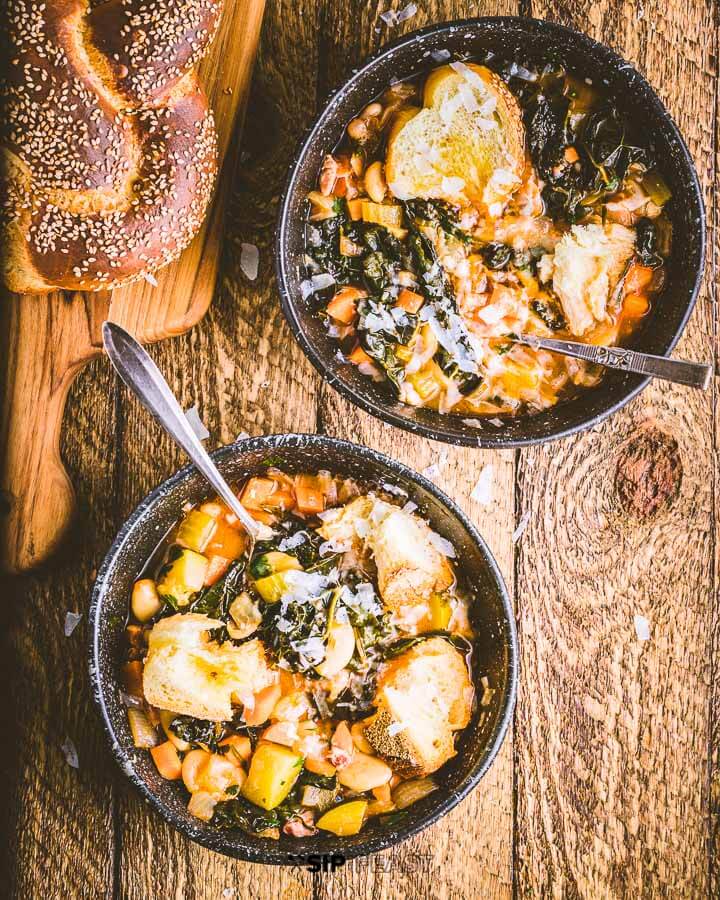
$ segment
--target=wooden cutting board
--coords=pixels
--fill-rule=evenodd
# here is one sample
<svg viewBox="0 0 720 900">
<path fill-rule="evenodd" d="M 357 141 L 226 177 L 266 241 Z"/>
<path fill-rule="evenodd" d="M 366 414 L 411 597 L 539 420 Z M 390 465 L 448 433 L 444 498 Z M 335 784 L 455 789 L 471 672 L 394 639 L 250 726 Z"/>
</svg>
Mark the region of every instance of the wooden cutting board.
<svg viewBox="0 0 720 900">
<path fill-rule="evenodd" d="M 222 167 L 214 204 L 200 233 L 178 261 L 157 274 L 157 287 L 144 281 L 107 293 L 56 293 L 49 296 L 15 295 L 0 297 L 0 369 L 5 368 L 0 400 L 0 567 L 9 572 L 28 571 L 45 561 L 60 543 L 74 514 L 74 490 L 60 458 L 60 433 L 66 398 L 72 381 L 83 366 L 102 352 L 100 325 L 106 318 L 117 322 L 145 343 L 184 333 L 202 318 L 212 299 L 220 258 L 224 202 L 230 191 L 239 152 L 240 130 L 258 41 L 265 0 L 227 0 L 219 32 L 199 71 L 216 117 Z"/>
</svg>

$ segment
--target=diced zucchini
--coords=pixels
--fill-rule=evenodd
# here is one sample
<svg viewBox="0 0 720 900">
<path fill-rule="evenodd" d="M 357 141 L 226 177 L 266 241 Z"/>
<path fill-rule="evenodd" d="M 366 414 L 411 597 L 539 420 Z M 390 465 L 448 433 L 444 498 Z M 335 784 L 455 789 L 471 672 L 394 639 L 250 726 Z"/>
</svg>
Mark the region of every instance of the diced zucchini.
<svg viewBox="0 0 720 900">
<path fill-rule="evenodd" d="M 437 593 L 433 593 L 430 600 L 431 623 L 434 630 L 447 630 L 448 625 L 452 616 L 452 607 L 446 595 Z"/>
<path fill-rule="evenodd" d="M 251 575 L 256 579 L 260 579 L 267 576 L 283 572 L 289 570 L 300 570 L 301 566 L 297 558 L 289 554 L 278 551 L 269 551 L 256 558 L 251 565 Z"/>
<path fill-rule="evenodd" d="M 368 802 L 364 800 L 354 800 L 335 807 L 326 812 L 316 823 L 318 828 L 329 831 L 339 836 L 355 835 L 359 832 L 363 824 L 368 806 Z"/>
<path fill-rule="evenodd" d="M 241 792 L 246 799 L 263 809 L 270 810 L 276 807 L 288 796 L 301 772 L 303 764 L 303 757 L 287 747 L 278 744 L 260 742 L 252 757 L 247 778 L 242 787 Z"/>
<path fill-rule="evenodd" d="M 206 557 L 192 550 L 184 549 L 174 561 L 168 566 L 157 585 L 158 594 L 162 597 L 172 597 L 181 606 L 187 605 L 192 595 L 202 589 L 209 563 Z"/>
<path fill-rule="evenodd" d="M 254 586 L 260 595 L 266 602 L 271 603 L 277 602 L 288 589 L 287 571 L 276 573 L 259 579 L 254 582 Z"/>
<path fill-rule="evenodd" d="M 364 221 L 381 225 L 390 228 L 401 228 L 403 223 L 403 210 L 401 206 L 396 204 L 381 204 L 366 200 L 362 200 L 362 217 Z"/>
<path fill-rule="evenodd" d="M 193 509 L 187 515 L 180 525 L 177 533 L 176 542 L 181 546 L 199 553 L 204 551 L 217 527 L 217 520 L 206 513 Z"/>
</svg>

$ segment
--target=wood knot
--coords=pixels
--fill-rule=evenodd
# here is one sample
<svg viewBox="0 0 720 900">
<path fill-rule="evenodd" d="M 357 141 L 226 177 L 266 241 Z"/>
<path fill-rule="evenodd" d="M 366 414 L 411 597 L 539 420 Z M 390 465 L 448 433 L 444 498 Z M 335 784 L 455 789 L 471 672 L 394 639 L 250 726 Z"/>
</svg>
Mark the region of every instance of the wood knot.
<svg viewBox="0 0 720 900">
<path fill-rule="evenodd" d="M 615 475 L 615 486 L 625 511 L 644 519 L 650 518 L 671 505 L 679 492 L 683 475 L 677 440 L 652 425 L 639 430 L 621 449 Z"/>
</svg>

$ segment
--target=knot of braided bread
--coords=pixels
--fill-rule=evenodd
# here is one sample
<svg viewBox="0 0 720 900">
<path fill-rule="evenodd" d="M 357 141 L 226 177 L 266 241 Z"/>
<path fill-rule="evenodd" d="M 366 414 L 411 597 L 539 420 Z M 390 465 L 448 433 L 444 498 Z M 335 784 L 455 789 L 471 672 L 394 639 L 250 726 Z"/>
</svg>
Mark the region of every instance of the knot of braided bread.
<svg viewBox="0 0 720 900">
<path fill-rule="evenodd" d="M 114 288 L 144 276 L 174 260 L 199 230 L 213 189 L 217 171 L 216 135 L 213 118 L 195 71 L 218 27 L 222 0 L 107 0 L 92 4 L 84 0 L 8 0 L 9 65 L 1 86 L 5 126 L 2 145 L 3 216 L 3 279 L 9 290 L 38 294 L 56 289 L 95 290 Z"/>
</svg>

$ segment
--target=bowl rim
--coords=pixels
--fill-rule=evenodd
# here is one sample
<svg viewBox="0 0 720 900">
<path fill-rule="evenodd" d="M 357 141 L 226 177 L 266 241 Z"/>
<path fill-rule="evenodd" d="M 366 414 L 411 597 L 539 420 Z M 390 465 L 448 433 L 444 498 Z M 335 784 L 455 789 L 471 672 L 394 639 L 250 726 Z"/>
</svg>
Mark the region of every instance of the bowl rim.
<svg viewBox="0 0 720 900">
<path fill-rule="evenodd" d="M 287 433 L 244 439 L 216 449 L 209 455 L 217 464 L 230 457 L 260 450 L 278 452 L 311 446 L 326 447 L 384 466 L 390 473 L 410 480 L 429 493 L 463 526 L 484 557 L 488 573 L 498 589 L 507 637 L 507 685 L 492 735 L 481 763 L 476 766 L 459 789 L 447 794 L 425 818 L 401 825 L 390 840 L 388 833 L 368 835 L 368 848 L 361 844 L 345 848 L 341 843 L 334 851 L 348 859 L 365 856 L 396 845 L 429 827 L 452 809 L 476 787 L 496 758 L 510 725 L 517 697 L 519 673 L 519 645 L 513 603 L 495 557 L 469 517 L 454 501 L 432 482 L 410 467 L 374 449 L 338 438 L 320 434 Z M 159 484 L 138 504 L 119 530 L 99 569 L 92 590 L 88 616 L 90 637 L 88 643 L 88 662 L 93 701 L 100 715 L 113 757 L 133 785 L 166 822 L 188 838 L 205 847 L 230 857 L 263 864 L 290 865 L 288 849 L 276 846 L 260 847 L 245 846 L 227 847 L 222 830 L 194 830 L 190 824 L 165 805 L 133 767 L 129 752 L 122 747 L 104 699 L 105 686 L 118 678 L 101 659 L 99 650 L 100 618 L 110 575 L 119 555 L 141 519 L 167 493 L 197 472 L 193 465 L 187 465 Z M 328 836 L 325 840 L 324 853 L 333 838 Z"/>
<path fill-rule="evenodd" d="M 620 410 L 645 389 L 651 380 L 650 376 L 637 376 L 637 383 L 607 408 L 576 424 L 560 429 L 546 436 L 504 438 L 500 429 L 497 434 L 449 432 L 443 428 L 411 421 L 391 409 L 356 391 L 346 383 L 332 376 L 325 361 L 306 336 L 296 309 L 297 301 L 288 289 L 289 275 L 284 250 L 287 234 L 295 224 L 290 221 L 289 206 L 301 161 L 312 144 L 334 101 L 360 79 L 382 59 L 391 55 L 399 48 L 430 36 L 466 28 L 482 30 L 507 25 L 533 33 L 551 32 L 576 44 L 581 49 L 598 54 L 608 62 L 630 70 L 636 87 L 651 96 L 672 135 L 689 176 L 688 187 L 698 208 L 699 253 L 697 269 L 682 317 L 664 352 L 668 356 L 678 343 L 694 310 L 704 277 L 706 258 L 707 229 L 704 199 L 693 158 L 675 121 L 651 84 L 635 66 L 607 45 L 576 29 L 543 19 L 520 16 L 486 16 L 466 18 L 431 24 L 397 38 L 366 57 L 351 75 L 332 89 L 298 142 L 280 200 L 274 247 L 275 269 L 282 310 L 295 338 L 314 367 L 326 382 L 352 403 L 378 419 L 403 430 L 452 445 L 485 448 L 517 448 L 547 443 L 591 429 Z"/>
</svg>

